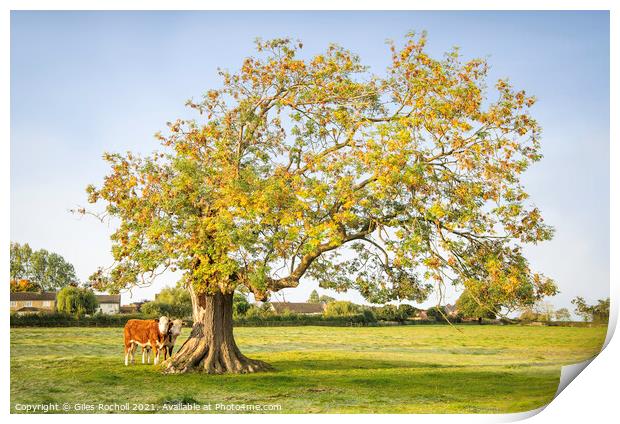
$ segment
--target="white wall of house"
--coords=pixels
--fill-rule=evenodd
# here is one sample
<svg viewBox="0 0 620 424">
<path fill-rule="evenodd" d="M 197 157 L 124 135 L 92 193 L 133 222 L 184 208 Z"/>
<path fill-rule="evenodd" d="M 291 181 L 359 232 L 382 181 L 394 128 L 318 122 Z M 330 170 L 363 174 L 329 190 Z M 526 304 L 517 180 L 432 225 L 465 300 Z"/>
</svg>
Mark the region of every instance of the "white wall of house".
<svg viewBox="0 0 620 424">
<path fill-rule="evenodd" d="M 98 308 L 98 312 L 100 312 L 104 314 L 116 314 L 120 312 L 120 307 L 118 303 L 101 303 Z"/>
</svg>

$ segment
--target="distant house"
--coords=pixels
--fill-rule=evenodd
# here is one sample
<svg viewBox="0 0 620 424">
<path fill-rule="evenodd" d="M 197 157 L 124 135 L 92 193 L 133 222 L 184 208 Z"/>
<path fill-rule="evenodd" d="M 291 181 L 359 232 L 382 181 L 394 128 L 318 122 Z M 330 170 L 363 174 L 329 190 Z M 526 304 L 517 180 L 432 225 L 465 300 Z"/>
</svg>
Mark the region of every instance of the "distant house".
<svg viewBox="0 0 620 424">
<path fill-rule="evenodd" d="M 276 302 L 270 302 L 271 310 L 278 314 L 284 313 L 287 311 L 291 313 L 304 314 L 322 314 L 325 308 L 325 303 L 312 303 Z"/>
<path fill-rule="evenodd" d="M 116 314 L 120 313 L 121 309 L 120 302 L 121 304 L 121 298 L 120 294 L 118 295 L 96 295 L 98 306 L 97 312 L 105 314 Z"/>
<path fill-rule="evenodd" d="M 15 313 L 22 314 L 45 312 L 54 312 L 56 308 L 56 292 L 12 292 L 10 295 L 10 311 Z"/>
</svg>

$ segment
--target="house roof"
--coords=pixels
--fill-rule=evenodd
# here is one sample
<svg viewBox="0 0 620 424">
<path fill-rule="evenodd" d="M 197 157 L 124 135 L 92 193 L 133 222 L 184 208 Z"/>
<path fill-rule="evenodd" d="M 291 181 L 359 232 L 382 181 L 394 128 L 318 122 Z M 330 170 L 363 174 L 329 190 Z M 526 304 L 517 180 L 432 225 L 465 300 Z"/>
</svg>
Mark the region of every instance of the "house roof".
<svg viewBox="0 0 620 424">
<path fill-rule="evenodd" d="M 57 292 L 11 292 L 10 295 L 10 301 L 24 301 L 47 300 L 56 301 Z M 109 303 L 120 304 L 121 300 L 121 295 L 96 295 L 97 300 L 100 304 L 103 303 Z"/>
<path fill-rule="evenodd" d="M 121 296 L 119 295 L 96 295 L 97 300 L 99 304 L 105 303 L 109 303 L 120 304 L 121 300 Z"/>
<path fill-rule="evenodd" d="M 24 301 L 45 300 L 56 300 L 56 292 L 10 292 L 10 301 Z"/>
<path fill-rule="evenodd" d="M 276 312 L 281 313 L 287 311 L 295 313 L 322 313 L 324 310 L 324 303 L 303 303 L 281 302 L 272 302 L 271 304 Z"/>
<path fill-rule="evenodd" d="M 37 312 L 44 311 L 44 309 L 42 309 L 35 307 L 23 307 L 15 311 L 18 312 Z"/>
</svg>

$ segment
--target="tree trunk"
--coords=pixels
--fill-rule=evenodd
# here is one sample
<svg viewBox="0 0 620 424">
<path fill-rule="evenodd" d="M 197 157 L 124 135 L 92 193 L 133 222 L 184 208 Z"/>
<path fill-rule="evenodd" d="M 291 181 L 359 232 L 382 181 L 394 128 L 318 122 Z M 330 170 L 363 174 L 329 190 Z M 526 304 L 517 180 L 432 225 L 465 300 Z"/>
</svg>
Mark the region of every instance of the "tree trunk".
<svg viewBox="0 0 620 424">
<path fill-rule="evenodd" d="M 210 374 L 233 373 L 245 373 L 256 372 L 271 369 L 269 365 L 261 361 L 249 359 L 241 353 L 235 342 L 233 334 L 233 294 L 223 294 L 219 292 L 214 295 L 197 295 L 190 287 L 190 292 L 192 299 L 194 323 L 189 337 L 176 354 L 164 363 L 166 373 L 181 373 L 192 371 L 204 372 Z"/>
</svg>

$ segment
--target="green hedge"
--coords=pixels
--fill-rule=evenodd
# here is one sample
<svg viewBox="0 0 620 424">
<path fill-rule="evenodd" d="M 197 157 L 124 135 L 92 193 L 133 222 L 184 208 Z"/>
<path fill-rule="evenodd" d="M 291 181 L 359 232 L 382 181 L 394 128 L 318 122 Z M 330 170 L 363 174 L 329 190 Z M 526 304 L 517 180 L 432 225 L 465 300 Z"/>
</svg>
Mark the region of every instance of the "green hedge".
<svg viewBox="0 0 620 424">
<path fill-rule="evenodd" d="M 145 316 L 141 314 L 117 314 L 113 315 L 99 314 L 78 318 L 74 316 L 60 313 L 44 313 L 40 314 L 25 314 L 23 315 L 11 314 L 10 319 L 10 327 L 69 327 L 82 326 L 105 327 L 123 327 L 129 319 L 145 319 Z"/>
<path fill-rule="evenodd" d="M 357 314 L 346 316 L 336 316 L 310 315 L 286 313 L 279 315 L 271 315 L 263 317 L 256 316 L 248 317 L 237 317 L 234 322 L 236 326 L 285 326 L 308 325 L 330 325 L 339 326 L 362 325 L 367 325 L 376 322 L 364 314 Z"/>
<path fill-rule="evenodd" d="M 78 318 L 74 316 L 57 313 L 47 313 L 43 314 L 27 314 L 23 315 L 11 314 L 10 321 L 11 327 L 73 327 L 77 326 L 94 327 L 123 327 L 129 319 L 146 319 L 153 318 L 142 314 L 125 314 L 107 315 L 99 314 L 87 317 Z M 275 315 L 265 316 L 241 317 L 235 318 L 235 326 L 288 326 L 311 325 L 348 326 L 371 325 L 375 323 L 374 318 L 361 314 L 339 317 L 327 317 L 320 315 L 286 314 Z M 188 327 L 192 325 L 191 320 L 183 320 Z"/>
<path fill-rule="evenodd" d="M 424 320 L 388 321 L 381 320 L 376 322 L 374 316 L 362 313 L 348 316 L 327 317 L 322 315 L 309 315 L 287 313 L 278 315 L 236 317 L 234 321 L 235 326 L 247 327 L 270 326 L 302 326 L 306 325 L 319 326 L 375 326 L 398 325 L 447 325 L 446 321 Z M 24 315 L 10 314 L 10 327 L 123 327 L 129 319 L 146 319 L 151 318 L 141 314 L 121 314 L 111 315 L 97 314 L 92 316 L 79 318 L 69 315 L 59 313 L 31 314 Z M 592 326 L 592 323 L 576 322 L 548 322 L 541 325 L 556 326 Z M 471 325 L 478 325 L 477 321 L 471 321 L 460 324 Z M 191 327 L 191 320 L 183 320 L 186 326 Z M 529 324 L 513 321 L 502 324 Z M 497 324 L 497 322 L 483 322 L 487 324 Z"/>
</svg>

